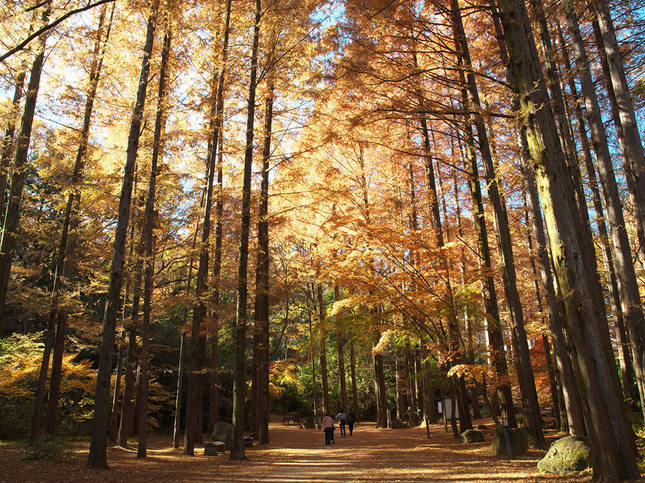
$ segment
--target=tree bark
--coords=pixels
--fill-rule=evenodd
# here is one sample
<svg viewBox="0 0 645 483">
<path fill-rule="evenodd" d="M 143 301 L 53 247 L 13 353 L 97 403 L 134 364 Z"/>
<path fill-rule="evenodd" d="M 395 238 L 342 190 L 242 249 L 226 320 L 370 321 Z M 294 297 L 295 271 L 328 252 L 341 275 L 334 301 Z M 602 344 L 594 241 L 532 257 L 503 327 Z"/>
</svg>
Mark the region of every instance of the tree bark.
<svg viewBox="0 0 645 483">
<path fill-rule="evenodd" d="M 344 338 L 345 334 L 342 326 L 337 320 L 337 327 L 336 331 L 337 343 L 338 363 L 340 394 L 341 407 L 343 411 L 348 411 L 349 407 L 348 407 L 345 363 L 345 356 L 344 347 L 345 343 Z M 337 284 L 335 287 L 335 300 L 338 301 L 340 297 L 340 291 Z"/>
<path fill-rule="evenodd" d="M 356 421 L 358 421 L 360 416 L 359 412 L 358 395 L 356 375 L 356 360 L 355 355 L 354 344 L 353 339 L 350 343 L 350 369 L 352 397 L 352 408 L 353 408 Z"/>
<path fill-rule="evenodd" d="M 261 16 L 261 0 L 256 0 L 251 60 L 248 105 L 247 111 L 246 139 L 242 195 L 242 204 L 238 269 L 237 298 L 237 307 L 234 331 L 233 400 L 233 438 L 230 456 L 230 460 L 245 460 L 243 439 L 244 423 L 245 375 L 245 347 L 246 327 L 248 323 L 247 307 L 248 287 L 247 283 L 248 271 L 248 251 L 250 224 L 251 184 L 253 153 L 255 101 L 257 84 L 258 54 Z"/>
<path fill-rule="evenodd" d="M 328 374 L 327 363 L 326 344 L 327 336 L 324 304 L 323 297 L 323 288 L 321 283 L 316 285 L 319 316 L 319 329 L 320 351 L 321 390 L 322 394 L 322 406 L 323 414 L 331 414 L 330 401 L 329 397 Z"/>
<path fill-rule="evenodd" d="M 602 294 L 597 278 L 594 254 L 585 252 L 591 244 L 583 227 L 573 187 L 567 169 L 567 163 L 558 135 L 527 12 L 524 3 L 518 0 L 499 0 L 499 4 L 505 39 L 521 110 L 520 120 L 527 130 L 527 138 L 546 220 L 559 294 L 563 298 L 565 319 L 575 362 L 576 378 L 582 399 L 588 401 L 590 415 L 588 428 L 593 456 L 595 477 L 611 480 L 637 478 L 639 473 L 636 463 L 634 439 L 622 402 L 615 365 L 612 359 Z M 613 415 L 610 425 L 607 414 Z"/>
<path fill-rule="evenodd" d="M 639 255 L 641 260 L 645 260 L 645 155 L 639 131 L 634 108 L 625 74 L 625 70 L 617 40 L 609 8 L 605 0 L 595 0 L 591 3 L 594 8 L 599 29 L 602 39 L 602 45 L 598 45 L 606 57 L 612 87 L 616 102 L 615 106 L 617 110 L 620 123 L 615 126 L 620 134 L 619 139 L 622 139 L 621 149 L 623 153 L 625 161 L 624 169 L 635 216 L 639 238 Z M 641 382 L 638 390 L 643 390 Z M 641 355 L 643 349 L 641 345 Z"/>
<path fill-rule="evenodd" d="M 137 457 L 141 458 L 146 457 L 147 449 L 148 403 L 149 372 L 149 335 L 152 309 L 151 305 L 154 286 L 154 240 L 156 184 L 159 162 L 163 160 L 164 142 L 162 138 L 165 128 L 167 104 L 168 82 L 170 67 L 171 46 L 172 36 L 170 14 L 169 8 L 172 0 L 168 0 L 165 15 L 165 29 L 160 64 L 158 93 L 149 181 L 142 232 L 144 242 L 144 293 L 142 327 L 141 331 L 142 345 L 140 361 L 139 408 L 139 436 Z"/>
<path fill-rule="evenodd" d="M 95 400 L 95 407 L 88 462 L 89 468 L 107 468 L 107 440 L 110 382 L 115 334 L 115 326 L 120 303 L 120 295 L 123 279 L 123 269 L 125 258 L 125 248 L 130 211 L 133 181 L 147 87 L 159 0 L 154 0 L 148 20 L 145 45 L 135 104 L 132 115 L 121 193 L 120 197 L 110 279 L 103 322 L 103 335 L 100 351 Z"/>
<path fill-rule="evenodd" d="M 379 353 L 373 353 L 374 381 L 377 411 L 376 428 L 387 428 L 387 411 L 386 390 L 384 376 L 383 355 Z"/>
<path fill-rule="evenodd" d="M 452 0 L 451 12 L 456 45 L 467 73 L 465 79 L 469 94 L 466 106 L 473 104 L 466 111 L 474 110 L 473 119 L 477 133 L 479 148 L 484 166 L 489 199 L 493 209 L 502 276 L 511 325 L 510 329 L 516 369 L 525 415 L 525 423 L 539 444 L 544 444 L 539 407 L 524 324 L 523 312 L 517 285 L 512 243 L 506 210 L 502 200 L 484 121 L 481 115 L 482 109 L 476 82 L 472 69 L 469 51 L 457 0 Z"/>
<path fill-rule="evenodd" d="M 616 336 L 625 392 L 629 397 L 636 398 L 632 380 L 637 380 L 636 388 L 639 394 L 641 402 L 641 410 L 645 413 L 645 379 L 643 375 L 643 368 L 635 371 L 635 365 L 643 363 L 643 350 L 642 339 L 643 325 L 638 320 L 638 313 L 635 319 L 638 333 L 637 337 L 641 343 L 636 343 L 640 346 L 638 355 L 633 354 L 634 362 L 629 358 L 629 345 L 630 341 L 625 330 L 625 321 L 630 328 L 632 325 L 623 316 L 628 316 L 623 309 L 620 313 L 621 317 L 616 317 Z M 613 87 L 610 78 L 610 69 L 605 52 L 602 48 L 603 42 L 601 28 L 595 18 L 592 22 L 594 32 L 599 49 L 601 64 L 603 69 L 607 94 L 611 104 L 613 117 L 615 126 L 621 126 L 620 111 Z M 618 291 L 618 263 L 614 264 L 612 259 L 607 258 L 609 267 L 611 286 L 614 292 Z M 625 142 L 623 129 L 617 127 L 618 139 L 623 151 L 623 157 L 625 160 Z M 629 256 L 624 261 L 632 264 L 631 251 Z M 631 294 L 629 298 L 633 297 L 634 291 L 632 287 L 627 289 Z M 625 232 L 625 227 L 619 224 L 618 229 Z M 631 280 L 631 272 L 624 275 Z M 641 313 L 642 317 L 642 304 L 640 304 Z M 638 293 L 638 284 L 635 292 Z M 640 210 L 645 213 L 645 208 Z M 641 264 L 645 263 L 644 257 Z M 641 253 L 643 249 L 641 245 L 640 249 Z M 640 243 L 645 240 L 639 240 Z M 640 377 L 637 376 L 640 371 Z"/>
<path fill-rule="evenodd" d="M 265 121 L 264 142 L 262 158 L 260 195 L 258 217 L 258 248 L 256 270 L 256 289 L 255 312 L 256 335 L 258 339 L 256 345 L 259 358 L 257 377 L 257 405 L 258 429 L 260 444 L 269 444 L 269 337 L 270 333 L 269 318 L 269 271 L 270 267 L 269 242 L 268 206 L 269 190 L 269 163 L 271 152 L 271 145 L 273 110 L 273 86 L 269 85 L 269 92 L 265 105 Z"/>
<path fill-rule="evenodd" d="M 105 53 L 113 20 L 114 8 L 113 8 L 104 33 L 103 31 L 107 7 L 104 7 L 100 14 L 90 73 L 88 90 L 81 133 L 81 137 L 72 174 L 72 189 L 69 193 L 60 237 L 51 299 L 50 316 L 56 319 L 56 330 L 49 395 L 45 423 L 45 434 L 54 434 L 56 429 L 58 406 L 62 373 L 62 364 L 66 326 L 68 317 L 67 310 L 63 307 L 59 307 L 59 296 L 64 287 L 63 280 L 70 277 L 73 270 L 72 263 L 70 259 L 74 251 L 74 244 L 70 234 L 78 224 L 78 212 L 81 196 L 80 185 L 82 180 L 89 135 L 91 118 Z"/>
</svg>

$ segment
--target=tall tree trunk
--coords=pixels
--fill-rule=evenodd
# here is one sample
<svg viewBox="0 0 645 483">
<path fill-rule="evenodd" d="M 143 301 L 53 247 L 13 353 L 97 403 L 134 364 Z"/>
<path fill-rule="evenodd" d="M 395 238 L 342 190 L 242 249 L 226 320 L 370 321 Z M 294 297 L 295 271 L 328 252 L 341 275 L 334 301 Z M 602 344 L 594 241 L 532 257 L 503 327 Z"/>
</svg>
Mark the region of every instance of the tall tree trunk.
<svg viewBox="0 0 645 483">
<path fill-rule="evenodd" d="M 414 426 L 419 423 L 417 419 L 418 413 L 418 404 L 416 394 L 415 385 L 414 362 L 412 351 L 409 341 L 407 341 L 404 351 L 405 353 L 405 361 L 409 399 L 410 414 L 409 415 L 409 423 L 410 427 Z"/>
<path fill-rule="evenodd" d="M 327 336 L 322 284 L 317 284 L 316 288 L 319 316 L 320 357 L 321 384 L 322 400 L 322 406 L 323 414 L 331 414 L 329 394 L 328 377 L 327 361 L 326 346 Z"/>
<path fill-rule="evenodd" d="M 69 193 L 60 237 L 51 299 L 50 316 L 56 319 L 56 329 L 50 385 L 45 424 L 45 433 L 54 434 L 56 430 L 58 406 L 60 391 L 65 334 L 68 316 L 67 310 L 63 307 L 59 307 L 59 296 L 63 288 L 63 278 L 69 278 L 73 272 L 72 264 L 70 259 L 74 250 L 73 242 L 70 238 L 70 234 L 78 224 L 78 211 L 81 197 L 80 184 L 82 180 L 89 136 L 91 117 L 103 63 L 104 56 L 112 24 L 114 9 L 114 4 L 104 33 L 104 25 L 107 7 L 102 8 L 100 16 L 90 72 L 89 83 L 80 140 L 72 176 L 72 189 Z"/>
<path fill-rule="evenodd" d="M 629 332 L 634 360 L 634 368 L 640 394 L 641 403 L 645 405 L 645 353 L 645 322 L 634 265 L 632 261 L 631 252 L 619 191 L 614 172 L 599 104 L 597 99 L 589 66 L 589 61 L 579 29 L 577 19 L 571 3 L 567 0 L 565 7 L 569 30 L 579 68 L 580 80 L 592 137 L 606 210 L 606 219 L 611 239 L 610 245 L 615 266 L 622 313 Z"/>
<path fill-rule="evenodd" d="M 261 175 L 262 179 L 261 184 L 258 217 L 258 248 L 256 272 L 256 290 L 255 313 L 256 333 L 258 340 L 256 345 L 259 358 L 257 380 L 258 389 L 257 394 L 257 409 L 259 437 L 260 444 L 269 444 L 269 438 L 269 346 L 269 337 L 270 333 L 269 320 L 269 271 L 270 267 L 269 244 L 268 206 L 269 190 L 269 163 L 271 152 L 271 145 L 273 110 L 273 86 L 269 84 L 269 92 L 265 105 L 265 125 Z"/>
<path fill-rule="evenodd" d="M 583 417 L 583 405 L 578 393 L 566 338 L 565 324 L 563 319 L 564 307 L 561 301 L 556 299 L 554 284 L 551 268 L 547 253 L 547 243 L 544 234 L 544 228 L 542 214 L 539 207 L 539 199 L 533 172 L 529 167 L 530 157 L 526 132 L 526 128 L 521 128 L 518 133 L 522 171 L 524 175 L 526 188 L 529 195 L 528 202 L 532 215 L 532 224 L 536 239 L 540 264 L 540 272 L 549 310 L 549 318 L 557 367 L 561 377 L 568 423 L 565 418 L 566 427 L 570 425 L 573 436 L 584 436 L 585 432 Z M 515 79 L 514 74 L 510 67 L 508 51 L 504 39 L 504 35 L 499 14 L 496 9 L 493 14 L 494 24 L 499 41 L 500 55 L 503 62 L 507 67 L 507 78 L 510 86 L 515 86 Z M 514 108 L 519 111 L 519 100 L 516 100 Z M 495 9 L 495 2 L 491 2 L 491 6 Z"/>
<path fill-rule="evenodd" d="M 217 156 L 223 121 L 223 95 L 228 54 L 228 47 L 230 16 L 230 0 L 226 6 L 224 37 L 222 45 L 222 63 L 218 78 L 213 124 L 213 134 L 209 146 L 207 173 L 207 187 L 205 200 L 199 263 L 196 281 L 195 293 L 198 301 L 194 308 L 191 341 L 191 371 L 189 377 L 188 399 L 186 410 L 186 425 L 184 443 L 184 454 L 194 455 L 194 446 L 196 441 L 201 439 L 201 412 L 197 412 L 202 405 L 203 377 L 200 372 L 204 366 L 205 339 L 200 332 L 206 308 L 200 297 L 206 288 L 206 278 L 208 270 L 210 229 L 210 218 L 212 203 L 213 187 Z"/>
<path fill-rule="evenodd" d="M 595 477 L 609 480 L 635 478 L 639 477 L 633 434 L 622 402 L 615 365 L 610 358 L 610 345 L 601 290 L 597 278 L 594 254 L 584 252 L 590 244 L 586 239 L 572 184 L 566 168 L 567 164 L 559 139 L 527 12 L 524 3 L 518 0 L 498 0 L 515 88 L 520 100 L 521 115 L 520 120 L 527 130 L 527 137 L 549 235 L 559 294 L 563 299 L 565 309 L 564 314 L 576 372 L 576 378 L 582 399 L 588 402 L 590 413 L 588 428 L 593 456 Z M 606 414 L 613 414 L 611 425 Z"/>
<path fill-rule="evenodd" d="M 618 352 L 625 391 L 631 394 L 634 400 L 637 396 L 637 390 L 633 384 L 626 382 L 634 379 L 633 367 L 629 353 L 629 342 L 626 334 L 612 252 L 605 222 L 605 217 L 593 161 L 587 135 L 585 116 L 582 111 L 574 76 L 569 74 L 568 79 L 569 88 L 574 100 L 575 113 L 578 120 L 578 130 L 583 153 L 584 164 L 587 172 L 588 184 L 592 196 L 592 200 L 597 221 L 597 227 L 604 257 L 605 268 L 608 274 L 611 306 L 614 317 L 614 321 Z M 568 73 L 572 71 L 569 54 L 560 24 L 557 22 L 557 31 L 562 51 L 565 69 Z"/>
<path fill-rule="evenodd" d="M 345 343 L 344 338 L 345 334 L 342 326 L 337 320 L 337 327 L 336 332 L 337 342 L 338 368 L 340 392 L 340 397 L 341 407 L 343 411 L 348 411 L 347 398 L 346 372 L 345 367 L 345 356 L 344 347 Z M 338 301 L 340 297 L 340 291 L 337 284 L 335 287 L 335 300 Z"/>
<path fill-rule="evenodd" d="M 154 0 L 151 9 L 147 24 L 146 37 L 136 99 L 131 121 L 123 180 L 119 204 L 110 279 L 103 322 L 103 334 L 99 357 L 95 401 L 95 407 L 88 462 L 88 468 L 107 468 L 107 440 L 110 382 L 114 345 L 116 320 L 119 309 L 125 257 L 127 230 L 129 220 L 133 181 L 147 87 L 159 0 Z"/>
<path fill-rule="evenodd" d="M 354 413 L 356 422 L 359 420 L 359 412 L 358 395 L 356 373 L 356 360 L 353 339 L 350 343 L 350 373 L 351 379 L 352 401 L 352 406 Z"/>
<path fill-rule="evenodd" d="M 16 148 L 11 170 L 11 183 L 0 243 L 0 323 L 2 323 L 6 304 L 6 300 L 12 263 L 16 246 L 23 191 L 27 166 L 30 141 L 42 71 L 45 58 L 45 50 L 48 32 L 40 35 L 31 67 L 30 75 Z M 52 0 L 47 0 L 44 4 L 44 8 L 41 18 L 41 24 L 46 26 L 52 7 Z"/>
<path fill-rule="evenodd" d="M 453 0 L 451 9 L 456 46 L 467 72 L 465 78 L 469 94 L 466 111 L 474 111 L 473 121 L 475 125 L 485 171 L 489 199 L 493 209 L 500 262 L 507 304 L 510 313 L 511 331 L 511 340 L 514 351 L 516 369 L 525 415 L 525 423 L 538 443 L 544 444 L 539 407 L 524 324 L 523 313 L 517 286 L 514 259 L 506 209 L 503 203 L 488 140 L 488 136 L 482 114 L 482 107 L 475 78 L 473 73 L 468 46 L 457 0 Z"/>
<path fill-rule="evenodd" d="M 216 212 L 215 245 L 213 264 L 213 286 L 214 322 L 211 346 L 211 370 L 210 411 L 210 429 L 212 430 L 215 423 L 219 421 L 219 401 L 220 397 L 219 380 L 219 332 L 221 321 L 220 315 L 222 250 L 223 235 L 223 135 L 220 131 L 219 140 L 217 171 Z M 220 71 L 218 90 L 218 97 L 219 131 L 223 130 L 224 91 L 228 53 L 228 46 L 230 31 L 231 0 L 227 0 L 226 5 L 224 28 L 224 36 L 222 48 L 222 67 Z"/>
<path fill-rule="evenodd" d="M 309 325 L 309 333 L 310 355 L 311 360 L 312 380 L 312 403 L 313 415 L 317 422 L 319 415 L 319 409 L 317 403 L 318 398 L 317 393 L 316 375 L 315 354 L 315 346 L 313 333 L 312 326 L 312 322 L 311 311 L 308 311 Z"/>
<path fill-rule="evenodd" d="M 381 353 L 374 353 L 374 348 L 373 351 L 374 382 L 376 401 L 377 413 L 376 428 L 387 428 L 387 408 L 386 391 L 384 375 L 383 356 Z"/>
<path fill-rule="evenodd" d="M 502 406 L 503 417 L 507 419 L 511 428 L 517 426 L 511 390 L 508 380 L 508 373 L 501 321 L 499 313 L 496 290 L 492 273 L 492 263 L 487 231 L 477 164 L 474 148 L 474 141 L 471 129 L 468 125 L 465 130 L 466 136 L 464 153 L 472 204 L 472 208 L 475 230 L 477 236 L 478 252 L 480 269 L 483 274 L 481 281 L 483 302 L 486 318 L 485 322 L 488 344 L 491 348 L 490 355 L 495 373 L 494 387 Z"/>
<path fill-rule="evenodd" d="M 142 282 L 143 274 L 143 259 L 142 255 L 144 251 L 143 238 L 139 231 L 137 243 L 134 243 L 136 228 L 142 224 L 141 215 L 145 208 L 143 194 L 139 193 L 136 209 L 131 226 L 131 241 L 135 247 L 131 247 L 129 259 L 134 261 L 132 305 L 129 318 L 127 359 L 124 380 L 124 390 L 118 439 L 119 446 L 127 448 L 129 437 L 136 433 L 136 421 L 135 417 L 136 407 L 136 396 L 138 379 L 138 366 L 139 348 L 137 331 L 139 327 Z M 137 193 L 136 178 L 133 192 Z"/>
<path fill-rule="evenodd" d="M 624 133 L 621 127 L 620 110 L 618 106 L 618 102 L 611 81 L 610 69 L 604 49 L 602 47 L 603 43 L 601 29 L 596 18 L 592 22 L 594 33 L 599 49 L 601 63 L 604 74 L 605 85 L 608 97 L 612 107 L 612 113 L 623 155 L 623 159 L 627 165 L 625 144 Z M 621 317 L 616 317 L 616 334 L 618 349 L 625 390 L 633 399 L 636 399 L 635 391 L 633 390 L 634 368 L 638 356 L 634 356 L 634 365 L 629 357 L 629 342 L 624 324 L 624 319 L 621 312 Z M 645 393 L 644 381 L 642 377 L 636 379 L 638 383 L 636 389 L 639 393 L 641 401 L 641 409 L 645 412 L 643 397 Z M 611 280 L 611 286 L 614 292 L 618 291 L 617 277 L 614 270 L 614 263 L 609 264 Z M 641 265 L 645 265 L 645 258 L 641 257 Z M 644 250 L 640 245 L 640 252 Z M 645 213 L 645 208 L 640 210 Z M 639 239 L 639 243 L 645 242 Z M 643 349 L 641 345 L 641 355 Z"/>
<path fill-rule="evenodd" d="M 445 243 L 439 205 L 439 201 L 433 164 L 429 128 L 426 118 L 422 116 L 420 120 L 422 130 L 423 148 L 425 167 L 425 172 L 428 185 L 428 195 L 431 208 L 431 222 L 435 232 L 437 247 L 442 248 Z M 452 355 L 448 365 L 461 364 L 461 358 L 459 354 L 459 328 L 454 303 L 454 297 L 448 261 L 443 252 L 440 262 L 445 273 L 445 278 L 448 294 L 446 305 L 448 312 L 448 344 Z M 458 401 L 467 408 L 467 397 L 464 376 L 456 376 L 459 381 L 456 386 Z M 469 410 L 460 411 L 461 423 L 465 429 L 473 428 Z M 413 60 L 416 67 L 417 64 L 416 53 L 413 51 Z"/>
<path fill-rule="evenodd" d="M 149 371 L 149 335 L 152 309 L 151 305 L 154 286 L 154 240 L 156 183 L 159 161 L 163 159 L 164 142 L 162 138 L 165 129 L 168 89 L 167 85 L 169 77 L 172 35 L 170 13 L 171 0 L 168 0 L 165 15 L 165 30 L 161 55 L 157 104 L 148 189 L 144 215 L 144 222 L 142 230 L 142 237 L 144 241 L 144 293 L 142 327 L 141 333 L 142 343 L 140 362 L 141 372 L 139 388 L 139 436 L 137 457 L 141 458 L 146 457 L 147 449 L 148 403 Z"/>
<path fill-rule="evenodd" d="M 397 418 L 401 421 L 404 419 L 406 405 L 405 402 L 405 392 L 404 381 L 405 377 L 404 372 L 404 368 L 401 350 L 396 348 L 394 352 L 395 366 L 395 382 L 396 404 Z"/>
<path fill-rule="evenodd" d="M 184 369 L 184 352 L 186 337 L 186 333 L 182 331 L 181 333 L 179 353 L 178 372 L 178 376 L 175 403 L 175 410 L 173 426 L 173 449 L 179 449 L 180 433 L 180 425 L 181 405 L 183 381 Z"/>
<path fill-rule="evenodd" d="M 604 51 L 615 98 L 620 122 L 616 127 L 622 140 L 621 148 L 625 159 L 624 169 L 635 216 L 639 238 L 639 255 L 641 260 L 645 260 L 645 155 L 639 131 L 634 108 L 629 89 L 619 46 L 617 41 L 610 10 L 605 0 L 595 0 L 591 3 L 595 10 L 597 22 L 602 39 L 602 44 L 597 46 Z M 640 381 L 639 390 L 642 390 L 642 381 Z M 642 355 L 643 348 L 641 345 L 640 350 Z"/>
<path fill-rule="evenodd" d="M 261 13 L 261 0 L 256 0 L 251 59 L 249 90 L 247 113 L 246 138 L 242 195 L 242 203 L 238 271 L 237 296 L 237 307 L 234 331 L 233 397 L 233 438 L 230 456 L 231 460 L 246 460 L 243 441 L 244 421 L 245 379 L 245 347 L 246 327 L 248 322 L 247 307 L 248 288 L 247 284 L 248 270 L 248 251 L 250 224 L 251 183 L 253 152 L 255 102 L 257 83 L 258 55 Z"/>
<path fill-rule="evenodd" d="M 551 396 L 553 408 L 552 409 L 552 415 L 557 419 L 557 428 L 561 427 L 559 394 L 556 382 L 555 373 L 553 366 L 549 340 L 546 331 L 546 322 L 544 314 L 542 318 L 542 323 L 545 327 L 545 331 L 542 332 L 542 338 L 546 365 L 549 379 Z M 538 274 L 537 266 L 535 261 L 534 244 L 531 229 L 527 228 L 526 237 L 532 275 L 534 279 L 534 285 L 538 310 L 543 314 L 544 310 Z M 524 210 L 524 223 L 528 228 L 530 225 L 530 219 L 529 210 L 526 198 L 526 189 L 522 190 Z"/>
</svg>

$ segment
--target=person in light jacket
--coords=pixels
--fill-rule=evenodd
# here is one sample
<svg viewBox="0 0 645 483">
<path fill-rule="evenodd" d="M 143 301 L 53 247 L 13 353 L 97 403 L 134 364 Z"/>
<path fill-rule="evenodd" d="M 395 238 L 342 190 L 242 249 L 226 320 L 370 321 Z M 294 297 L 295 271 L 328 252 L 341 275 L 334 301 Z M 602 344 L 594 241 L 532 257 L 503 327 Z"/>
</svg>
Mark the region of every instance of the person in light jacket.
<svg viewBox="0 0 645 483">
<path fill-rule="evenodd" d="M 325 444 L 328 445 L 334 440 L 333 435 L 334 428 L 334 424 L 333 420 L 329 414 L 326 414 L 322 421 L 322 424 L 325 435 Z"/>
<path fill-rule="evenodd" d="M 338 421 L 340 430 L 340 435 L 345 437 L 346 433 L 345 429 L 346 421 L 346 414 L 345 414 L 343 409 L 341 409 L 339 413 L 336 416 L 336 420 Z"/>
</svg>

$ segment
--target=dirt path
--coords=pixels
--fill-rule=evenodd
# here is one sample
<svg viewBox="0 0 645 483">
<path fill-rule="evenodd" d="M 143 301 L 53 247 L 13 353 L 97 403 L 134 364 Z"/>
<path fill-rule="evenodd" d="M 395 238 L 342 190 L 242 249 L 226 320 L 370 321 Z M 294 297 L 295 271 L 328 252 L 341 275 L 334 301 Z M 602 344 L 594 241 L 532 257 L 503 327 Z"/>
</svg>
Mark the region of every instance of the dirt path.
<svg viewBox="0 0 645 483">
<path fill-rule="evenodd" d="M 205 457 L 201 448 L 196 449 L 197 457 L 185 457 L 169 446 L 169 437 L 151 437 L 149 457 L 143 461 L 136 458 L 136 448 L 126 450 L 115 447 L 109 449 L 108 458 L 111 469 L 106 471 L 90 470 L 86 468 L 87 444 L 75 446 L 73 453 L 61 461 L 28 462 L 23 460 L 24 448 L 13 445 L 0 446 L 0 481 L 12 482 L 29 481 L 106 481 L 114 482 L 175 481 L 239 481 L 288 482 L 319 481 L 364 481 L 368 482 L 423 481 L 453 482 L 464 481 L 553 481 L 537 472 L 536 465 L 545 451 L 530 450 L 527 455 L 512 460 L 491 456 L 489 452 L 492 428 L 486 431 L 486 442 L 466 445 L 457 442 L 439 425 L 432 425 L 430 439 L 426 438 L 425 428 L 390 430 L 377 430 L 372 423 L 357 425 L 353 437 L 336 435 L 336 445 L 325 446 L 322 431 L 300 429 L 294 426 L 271 424 L 271 444 L 247 449 L 248 462 L 230 462 L 227 456 Z M 560 481 L 591 481 L 590 476 L 577 478 L 567 477 Z"/>
</svg>

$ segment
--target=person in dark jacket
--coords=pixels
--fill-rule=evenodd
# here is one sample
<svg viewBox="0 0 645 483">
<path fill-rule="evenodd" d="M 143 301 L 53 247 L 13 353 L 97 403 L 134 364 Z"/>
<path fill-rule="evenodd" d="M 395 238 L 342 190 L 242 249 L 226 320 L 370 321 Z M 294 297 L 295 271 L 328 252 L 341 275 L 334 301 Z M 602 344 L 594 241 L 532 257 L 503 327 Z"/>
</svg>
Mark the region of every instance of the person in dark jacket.
<svg viewBox="0 0 645 483">
<path fill-rule="evenodd" d="M 349 429 L 349 433 L 351 437 L 352 436 L 355 420 L 355 416 L 353 410 L 354 409 L 350 409 L 346 417 L 346 422 Z"/>
</svg>

